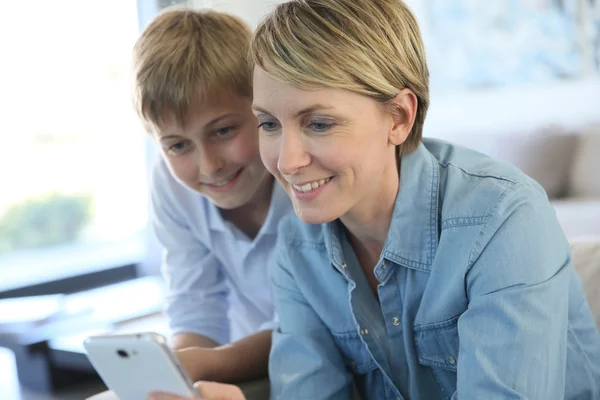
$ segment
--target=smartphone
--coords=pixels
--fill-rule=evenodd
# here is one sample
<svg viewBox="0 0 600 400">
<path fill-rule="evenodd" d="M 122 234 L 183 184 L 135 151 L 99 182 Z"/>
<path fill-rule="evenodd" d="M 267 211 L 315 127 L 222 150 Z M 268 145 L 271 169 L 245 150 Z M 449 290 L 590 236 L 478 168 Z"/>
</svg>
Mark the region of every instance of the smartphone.
<svg viewBox="0 0 600 400">
<path fill-rule="evenodd" d="M 84 342 L 84 347 L 91 363 L 109 389 L 121 400 L 139 400 L 146 399 L 149 393 L 155 391 L 169 392 L 181 396 L 199 398 L 199 394 L 193 387 L 193 383 L 177 358 L 168 347 L 166 338 L 160 334 L 148 332 L 144 333 L 106 335 L 89 336 Z"/>
</svg>

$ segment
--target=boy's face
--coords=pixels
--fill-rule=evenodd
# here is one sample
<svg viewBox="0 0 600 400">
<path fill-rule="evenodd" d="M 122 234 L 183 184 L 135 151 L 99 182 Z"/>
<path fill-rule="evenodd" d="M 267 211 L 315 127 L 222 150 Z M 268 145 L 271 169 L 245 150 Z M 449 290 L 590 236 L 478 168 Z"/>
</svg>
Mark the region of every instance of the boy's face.
<svg viewBox="0 0 600 400">
<path fill-rule="evenodd" d="M 174 177 L 187 187 L 204 195 L 220 209 L 235 209 L 250 202 L 261 186 L 268 174 L 260 158 L 258 143 L 257 121 L 251 110 L 252 99 L 234 95 L 222 95 L 212 98 L 203 104 L 197 101 L 191 103 L 189 115 L 186 125 L 182 126 L 172 118 L 167 118 L 154 135 L 170 170 Z"/>
</svg>

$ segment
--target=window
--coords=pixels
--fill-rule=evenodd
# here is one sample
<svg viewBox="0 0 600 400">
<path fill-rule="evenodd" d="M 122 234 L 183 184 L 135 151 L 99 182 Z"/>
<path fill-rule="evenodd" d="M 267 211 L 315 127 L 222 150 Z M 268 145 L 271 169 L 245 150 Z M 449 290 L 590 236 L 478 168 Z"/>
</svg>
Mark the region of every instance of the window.
<svg viewBox="0 0 600 400">
<path fill-rule="evenodd" d="M 27 2 L 15 1 L 4 4 L 0 19 L 0 47 L 2 54 L 0 65 L 0 107 L 2 118 L 2 142 L 0 152 L 0 291 L 73 275 L 140 261 L 145 255 L 147 218 L 147 185 L 146 138 L 132 106 L 130 91 L 130 64 L 132 47 L 139 34 L 138 14 L 135 0 L 61 1 L 32 0 Z"/>
</svg>

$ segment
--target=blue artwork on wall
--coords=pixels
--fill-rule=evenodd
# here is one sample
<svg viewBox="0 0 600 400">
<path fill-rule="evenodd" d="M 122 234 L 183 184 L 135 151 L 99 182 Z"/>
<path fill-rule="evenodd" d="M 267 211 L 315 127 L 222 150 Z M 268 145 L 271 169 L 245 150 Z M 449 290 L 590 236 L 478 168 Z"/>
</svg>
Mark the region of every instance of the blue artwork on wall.
<svg viewBox="0 0 600 400">
<path fill-rule="evenodd" d="M 421 0 L 417 13 L 423 29 L 431 75 L 432 90 L 447 90 L 526 84 L 533 84 L 600 74 L 600 0 Z"/>
</svg>

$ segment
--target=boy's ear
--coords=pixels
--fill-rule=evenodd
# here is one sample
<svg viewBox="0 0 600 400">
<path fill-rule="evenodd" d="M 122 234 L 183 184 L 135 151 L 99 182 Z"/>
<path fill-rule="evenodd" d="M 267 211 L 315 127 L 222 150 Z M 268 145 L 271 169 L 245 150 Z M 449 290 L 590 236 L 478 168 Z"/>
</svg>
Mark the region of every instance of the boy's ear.
<svg viewBox="0 0 600 400">
<path fill-rule="evenodd" d="M 393 126 L 389 133 L 389 143 L 395 146 L 400 145 L 406 141 L 410 133 L 415 121 L 418 104 L 417 96 L 412 90 L 405 88 L 398 93 L 390 102 L 389 107 L 393 107 L 392 118 L 393 116 Z"/>
</svg>

